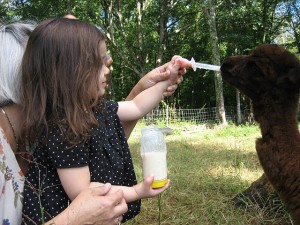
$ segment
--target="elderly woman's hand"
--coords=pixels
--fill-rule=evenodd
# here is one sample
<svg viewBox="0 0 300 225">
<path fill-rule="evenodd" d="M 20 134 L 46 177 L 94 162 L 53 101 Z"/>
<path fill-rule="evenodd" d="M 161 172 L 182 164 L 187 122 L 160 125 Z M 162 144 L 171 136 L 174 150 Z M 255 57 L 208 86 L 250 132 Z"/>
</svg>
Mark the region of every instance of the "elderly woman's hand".
<svg viewBox="0 0 300 225">
<path fill-rule="evenodd" d="M 123 191 L 118 191 L 111 195 L 106 195 L 109 190 L 110 190 L 111 186 L 110 184 L 106 184 L 101 186 L 87 189 L 83 192 L 74 200 L 70 206 L 71 208 L 73 203 L 76 205 L 73 208 L 73 213 L 78 215 L 78 221 L 81 220 L 80 224 L 91 224 L 104 225 L 119 224 L 120 221 L 122 221 L 122 215 L 127 212 L 128 208 L 123 195 Z"/>
<path fill-rule="evenodd" d="M 128 209 L 127 205 L 125 201 L 124 196 L 122 191 L 118 191 L 111 195 L 107 195 L 107 194 L 111 188 L 111 184 L 103 184 L 98 186 L 96 185 L 81 192 L 74 200 L 69 207 L 56 217 L 53 220 L 55 225 L 65 224 L 80 225 L 84 224 L 99 225 L 111 225 L 120 224 L 120 221 L 122 221 L 122 216 Z M 45 225 L 50 225 L 52 221 L 49 222 Z"/>
</svg>

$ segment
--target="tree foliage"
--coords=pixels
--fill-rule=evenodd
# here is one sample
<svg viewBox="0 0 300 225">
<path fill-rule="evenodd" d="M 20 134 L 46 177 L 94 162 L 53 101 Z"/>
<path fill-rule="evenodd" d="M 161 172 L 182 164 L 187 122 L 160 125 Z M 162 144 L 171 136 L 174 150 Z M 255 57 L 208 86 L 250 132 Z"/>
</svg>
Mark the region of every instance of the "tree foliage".
<svg viewBox="0 0 300 225">
<path fill-rule="evenodd" d="M 197 62 L 216 63 L 212 49 L 212 38 L 208 21 L 205 13 L 206 1 L 186 0 L 93 0 L 86 1 L 82 0 L 2 0 L 0 4 L 1 21 L 6 22 L 14 20 L 34 20 L 38 22 L 47 18 L 64 16 L 68 12 L 75 15 L 78 19 L 85 20 L 100 27 L 106 34 L 108 47 L 114 60 L 113 71 L 111 81 L 111 97 L 118 101 L 124 99 L 138 79 L 151 69 L 170 60 L 173 55 L 178 54 L 189 59 L 193 56 Z M 257 46 L 266 43 L 278 43 L 298 54 L 300 50 L 299 42 L 300 36 L 300 19 L 299 0 L 215 0 L 215 15 L 216 31 L 218 43 L 220 62 L 227 56 L 235 54 L 244 54 L 248 53 Z M 195 71 L 189 70 L 184 81 L 180 86 L 174 96 L 167 99 L 168 104 L 173 107 L 187 108 L 212 107 L 216 106 L 216 100 L 214 74 L 212 71 L 200 70 Z M 236 95 L 235 90 L 225 84 L 223 92 L 226 105 L 236 105 Z M 241 107 L 249 107 L 249 100 L 241 95 Z"/>
</svg>

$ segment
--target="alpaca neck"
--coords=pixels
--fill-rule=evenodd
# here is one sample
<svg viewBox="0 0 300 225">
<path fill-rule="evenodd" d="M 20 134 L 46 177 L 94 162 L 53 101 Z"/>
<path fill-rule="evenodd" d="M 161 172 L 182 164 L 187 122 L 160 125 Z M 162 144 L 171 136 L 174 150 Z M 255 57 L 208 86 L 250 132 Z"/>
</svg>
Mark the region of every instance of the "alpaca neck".
<svg viewBox="0 0 300 225">
<path fill-rule="evenodd" d="M 268 105 L 262 105 L 253 103 L 253 109 L 255 120 L 259 123 L 263 140 L 264 138 L 268 139 L 271 138 L 279 141 L 283 139 L 298 136 L 298 123 L 297 119 L 298 105 L 298 99 L 292 103 L 289 100 L 289 104 L 280 104 L 276 103 Z"/>
</svg>

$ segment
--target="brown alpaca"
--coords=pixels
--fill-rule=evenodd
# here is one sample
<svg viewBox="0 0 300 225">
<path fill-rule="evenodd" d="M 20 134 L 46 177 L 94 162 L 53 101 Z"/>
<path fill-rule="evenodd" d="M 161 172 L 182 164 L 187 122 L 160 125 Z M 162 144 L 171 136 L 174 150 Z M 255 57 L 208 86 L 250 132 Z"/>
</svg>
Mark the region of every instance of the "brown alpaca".
<svg viewBox="0 0 300 225">
<path fill-rule="evenodd" d="M 225 59 L 221 67 L 221 73 L 224 80 L 238 89 L 252 100 L 253 106 L 254 119 L 259 123 L 262 137 L 256 141 L 256 150 L 261 164 L 267 177 L 278 193 L 290 212 L 293 220 L 296 225 L 300 225 L 300 138 L 297 117 L 299 99 L 300 83 L 300 62 L 295 56 L 284 49 L 276 45 L 262 45 L 254 50 L 251 54 L 247 55 L 229 57 Z"/>
</svg>

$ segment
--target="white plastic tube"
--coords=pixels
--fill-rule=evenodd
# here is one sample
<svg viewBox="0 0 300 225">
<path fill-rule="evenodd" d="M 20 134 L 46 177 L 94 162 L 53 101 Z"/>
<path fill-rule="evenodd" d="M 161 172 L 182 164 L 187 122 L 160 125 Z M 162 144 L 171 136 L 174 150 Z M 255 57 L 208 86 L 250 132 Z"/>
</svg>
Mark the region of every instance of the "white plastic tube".
<svg viewBox="0 0 300 225">
<path fill-rule="evenodd" d="M 195 61 L 193 57 L 190 61 L 192 63 L 192 67 L 195 72 L 197 68 L 202 69 L 204 69 L 216 71 L 220 71 L 220 66 L 219 66 L 208 64 L 196 62 Z"/>
</svg>

